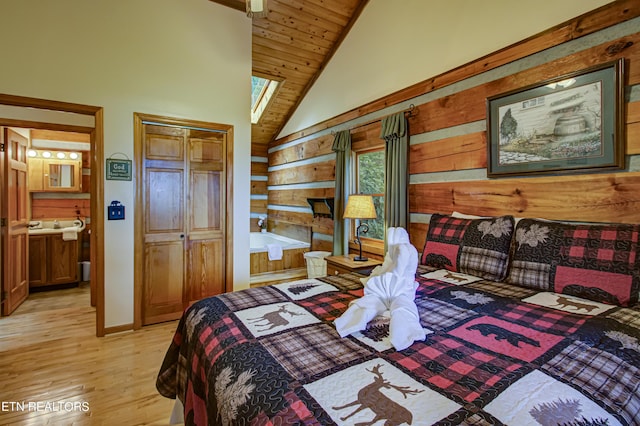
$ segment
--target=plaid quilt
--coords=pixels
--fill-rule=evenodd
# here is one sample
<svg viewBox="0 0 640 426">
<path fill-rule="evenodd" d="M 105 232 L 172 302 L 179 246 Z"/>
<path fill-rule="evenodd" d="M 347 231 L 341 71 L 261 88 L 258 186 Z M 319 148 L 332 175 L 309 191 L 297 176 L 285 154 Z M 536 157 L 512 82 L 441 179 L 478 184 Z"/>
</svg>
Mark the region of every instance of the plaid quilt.
<svg viewBox="0 0 640 426">
<path fill-rule="evenodd" d="M 553 292 L 542 292 L 419 266 L 417 277 L 419 284 L 416 301 L 427 338 L 402 351 L 395 351 L 388 340 L 388 317 L 375 318 L 365 331 L 340 339 L 332 323 L 363 290 L 357 273 L 303 280 L 229 293 L 197 302 L 186 311 L 180 321 L 157 378 L 157 389 L 163 396 L 182 400 L 186 425 L 226 425 L 237 424 L 270 425 L 504 425 L 640 425 L 640 306 L 620 307 Z"/>
</svg>

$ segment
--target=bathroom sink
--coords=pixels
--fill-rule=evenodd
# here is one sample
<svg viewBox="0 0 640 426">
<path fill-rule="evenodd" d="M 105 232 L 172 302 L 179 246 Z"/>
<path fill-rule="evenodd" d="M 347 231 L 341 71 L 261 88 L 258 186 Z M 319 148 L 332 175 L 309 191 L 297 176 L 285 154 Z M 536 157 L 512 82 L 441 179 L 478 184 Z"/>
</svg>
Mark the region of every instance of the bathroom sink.
<svg viewBox="0 0 640 426">
<path fill-rule="evenodd" d="M 29 235 L 56 234 L 66 233 L 75 231 L 77 233 L 85 229 L 85 221 L 78 219 L 73 220 L 61 220 L 33 221 L 29 222 Z"/>
</svg>

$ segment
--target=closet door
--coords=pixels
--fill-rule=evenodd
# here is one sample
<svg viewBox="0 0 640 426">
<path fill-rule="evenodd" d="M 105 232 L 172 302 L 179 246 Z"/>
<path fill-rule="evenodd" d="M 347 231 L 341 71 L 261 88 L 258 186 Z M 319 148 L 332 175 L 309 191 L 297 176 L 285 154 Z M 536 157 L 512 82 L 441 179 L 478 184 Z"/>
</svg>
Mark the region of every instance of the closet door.
<svg viewBox="0 0 640 426">
<path fill-rule="evenodd" d="M 225 291 L 225 219 L 223 207 L 226 199 L 226 133 L 148 124 L 143 125 L 143 172 L 144 204 L 143 225 L 144 231 L 142 312 L 142 325 L 150 324 L 179 318 L 184 310 L 190 303 L 208 296 L 219 294 Z"/>
<path fill-rule="evenodd" d="M 144 252 L 142 324 L 146 325 L 179 318 L 184 306 L 184 281 L 186 266 L 185 246 L 186 234 L 184 217 L 185 213 L 186 172 L 185 167 L 186 129 L 144 124 L 143 149 L 144 221 Z"/>
<path fill-rule="evenodd" d="M 224 242 L 224 232 L 225 227 L 222 202 L 226 199 L 225 188 L 225 168 L 226 134 L 205 131 L 189 130 L 188 147 L 189 190 L 187 208 L 187 218 L 188 222 L 187 235 L 188 266 L 187 271 L 187 302 L 191 302 L 210 296 L 223 293 L 225 289 L 224 267 L 225 263 Z"/>
</svg>

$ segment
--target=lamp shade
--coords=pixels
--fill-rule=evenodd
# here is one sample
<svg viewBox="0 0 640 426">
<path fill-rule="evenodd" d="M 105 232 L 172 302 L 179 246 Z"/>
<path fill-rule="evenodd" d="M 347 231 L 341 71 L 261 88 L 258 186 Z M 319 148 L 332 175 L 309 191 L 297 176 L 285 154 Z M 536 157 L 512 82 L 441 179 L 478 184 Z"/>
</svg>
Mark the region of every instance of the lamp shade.
<svg viewBox="0 0 640 426">
<path fill-rule="evenodd" d="M 349 219 L 374 219 L 377 217 L 373 201 L 373 197 L 370 195 L 355 194 L 349 196 L 343 217 Z"/>
</svg>

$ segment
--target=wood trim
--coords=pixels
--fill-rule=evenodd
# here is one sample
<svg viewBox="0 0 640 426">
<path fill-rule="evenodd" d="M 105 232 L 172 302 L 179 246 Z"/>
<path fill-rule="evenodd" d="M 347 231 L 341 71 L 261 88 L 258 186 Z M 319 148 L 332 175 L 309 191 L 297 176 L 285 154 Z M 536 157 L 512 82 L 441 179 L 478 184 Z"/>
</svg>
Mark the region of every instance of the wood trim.
<svg viewBox="0 0 640 426">
<path fill-rule="evenodd" d="M 242 0 L 210 0 L 213 2 L 221 5 L 226 6 L 239 11 L 246 13 L 245 2 Z"/>
<path fill-rule="evenodd" d="M 132 331 L 134 328 L 132 323 L 128 323 L 130 324 L 125 324 L 116 326 L 108 327 L 104 329 L 104 334 L 111 334 L 128 331 Z"/>
<path fill-rule="evenodd" d="M 134 160 L 132 166 L 132 180 L 135 188 L 134 201 L 135 214 L 134 217 L 134 283 L 134 320 L 133 327 L 135 331 L 142 327 L 143 280 L 143 257 L 144 243 L 138 230 L 143 229 L 143 216 L 140 212 L 140 206 L 144 205 L 143 192 L 141 186 L 141 167 L 143 156 L 143 117 L 137 113 L 134 113 Z"/>
<path fill-rule="evenodd" d="M 466 79 L 473 76 L 499 67 L 538 52 L 596 32 L 603 29 L 640 16 L 640 4 L 635 0 L 619 0 L 591 11 L 516 43 L 443 73 L 390 94 L 346 112 L 276 140 L 268 146 L 272 147 L 284 144 L 355 119 L 367 114 L 378 111 Z"/>
<path fill-rule="evenodd" d="M 227 161 L 226 191 L 227 195 L 226 200 L 226 216 L 225 220 L 226 232 L 225 274 L 225 291 L 229 292 L 234 290 L 234 280 L 233 245 L 234 235 L 233 231 L 234 227 L 234 213 L 233 204 L 234 198 L 233 185 L 234 171 L 233 167 L 234 161 L 234 129 L 231 125 L 227 131 Z"/>
<path fill-rule="evenodd" d="M 50 100 L 12 95 L 8 94 L 0 94 L 0 104 L 14 106 L 34 108 L 68 112 L 84 115 L 94 115 L 102 108 L 100 107 Z"/>
<path fill-rule="evenodd" d="M 101 337 L 108 333 L 105 324 L 104 252 L 104 181 L 104 112 L 101 107 L 95 114 L 95 130 L 91 134 L 90 166 L 92 175 L 90 181 L 91 194 L 90 203 L 91 218 L 90 255 L 91 268 L 90 273 L 90 282 L 94 283 L 96 294 L 96 336 Z"/>
</svg>

